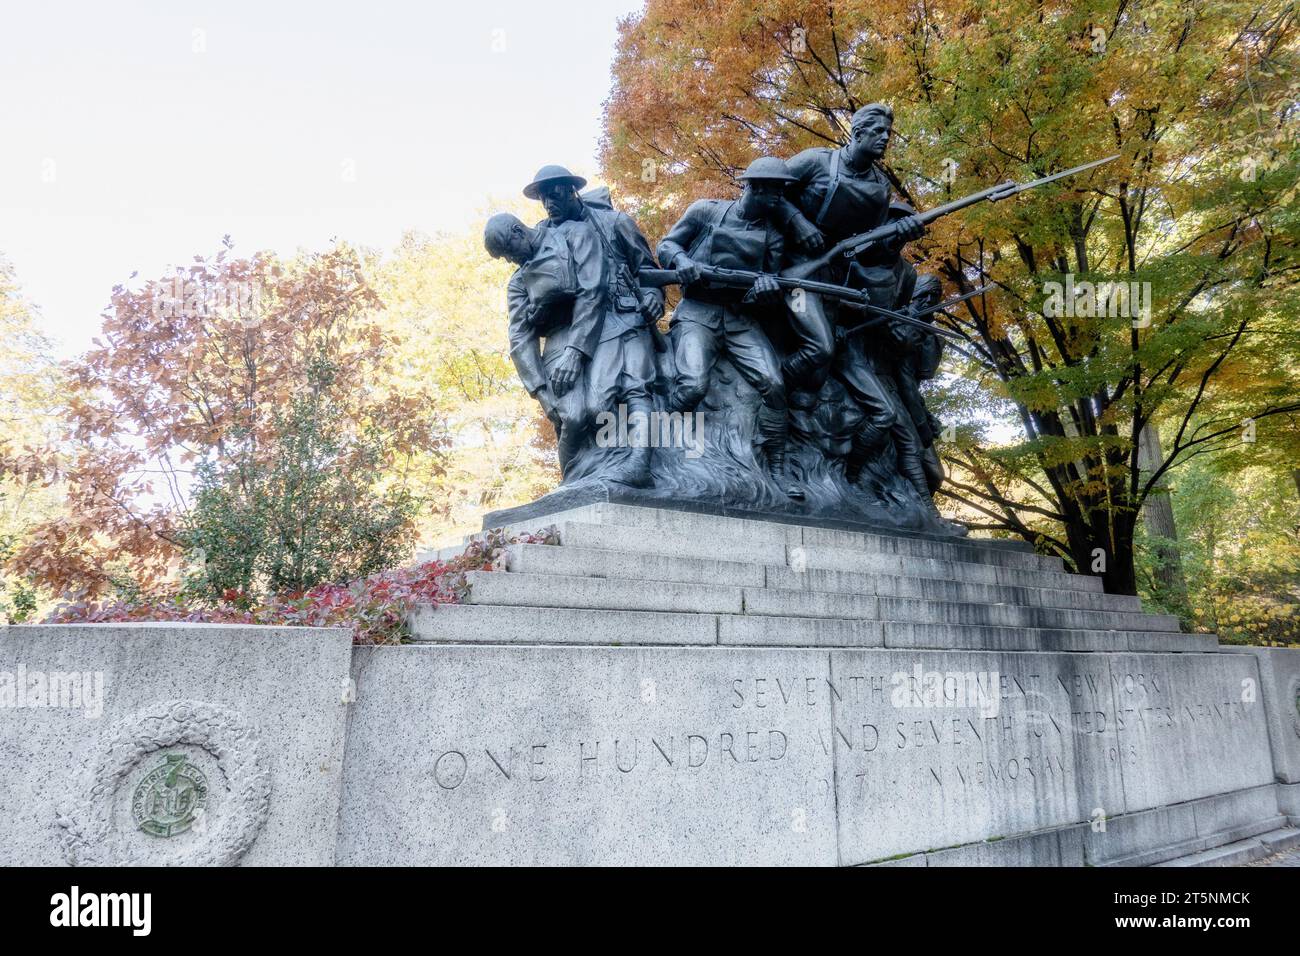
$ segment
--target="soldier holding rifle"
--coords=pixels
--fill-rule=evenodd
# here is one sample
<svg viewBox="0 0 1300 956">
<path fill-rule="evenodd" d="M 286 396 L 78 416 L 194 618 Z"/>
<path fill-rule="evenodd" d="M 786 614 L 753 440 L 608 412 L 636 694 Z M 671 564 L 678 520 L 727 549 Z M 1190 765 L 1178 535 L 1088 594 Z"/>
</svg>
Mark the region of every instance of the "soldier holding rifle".
<svg viewBox="0 0 1300 956">
<path fill-rule="evenodd" d="M 765 449 L 769 474 L 789 494 L 785 481 L 787 405 L 779 358 L 759 323 L 758 309 L 781 305 L 781 289 L 773 274 L 781 265 L 784 247 L 782 233 L 771 217 L 791 179 L 784 162 L 772 156 L 755 160 L 739 178 L 745 183 L 739 200 L 704 199 L 692 204 L 679 222 L 672 228 L 657 250 L 661 263 L 674 269 L 684 297 L 674 311 L 672 335 L 677 373 L 668 405 L 672 411 L 692 411 L 707 392 L 713 365 L 724 354 L 762 398 L 755 429 Z M 712 283 L 702 276 L 702 271 L 717 269 L 744 270 L 758 274 L 747 289 Z"/>
</svg>

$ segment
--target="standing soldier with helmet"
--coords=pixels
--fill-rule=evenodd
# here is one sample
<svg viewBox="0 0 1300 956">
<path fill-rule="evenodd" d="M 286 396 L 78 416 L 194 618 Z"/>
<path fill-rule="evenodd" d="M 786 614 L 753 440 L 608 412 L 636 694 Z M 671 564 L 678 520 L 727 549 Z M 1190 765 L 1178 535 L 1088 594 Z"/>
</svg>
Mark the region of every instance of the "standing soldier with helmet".
<svg viewBox="0 0 1300 956">
<path fill-rule="evenodd" d="M 760 324 L 761 309 L 782 306 L 782 292 L 773 275 L 780 267 L 784 251 L 783 232 L 773 216 L 793 178 L 780 158 L 764 157 L 753 161 L 740 177 L 745 187 L 737 200 L 704 199 L 693 203 L 657 248 L 663 266 L 674 269 L 683 288 L 683 298 L 672 314 L 672 336 L 677 374 L 668 406 L 672 411 L 692 411 L 707 393 L 714 364 L 725 355 L 762 398 L 755 429 L 765 450 L 769 475 L 788 495 L 799 495 L 786 485 L 787 405 L 780 360 Z M 762 273 L 748 290 L 709 284 L 700 267 Z"/>
<path fill-rule="evenodd" d="M 598 477 L 636 487 L 648 487 L 652 482 L 650 467 L 651 446 L 650 431 L 654 408 L 652 394 L 655 372 L 653 325 L 664 313 L 664 297 L 661 289 L 641 287 L 636 277 L 641 270 L 656 268 L 649 244 L 632 218 L 611 208 L 606 194 L 588 196 L 578 194 L 587 181 L 559 165 L 544 166 L 523 190 L 525 197 L 541 201 L 549 217 L 535 228 L 545 233 L 566 223 L 585 222 L 605 257 L 605 309 L 595 348 L 579 340 L 570 341 L 550 372 L 550 385 L 560 398 L 586 375 L 587 406 L 591 418 L 620 404 L 627 405 L 628 458 Z"/>
</svg>

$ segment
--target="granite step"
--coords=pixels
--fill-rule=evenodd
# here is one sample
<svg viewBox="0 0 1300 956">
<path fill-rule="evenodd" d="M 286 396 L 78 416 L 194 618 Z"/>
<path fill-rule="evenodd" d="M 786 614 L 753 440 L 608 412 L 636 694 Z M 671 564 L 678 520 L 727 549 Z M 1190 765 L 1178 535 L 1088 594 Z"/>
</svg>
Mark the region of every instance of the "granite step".
<svg viewBox="0 0 1300 956">
<path fill-rule="evenodd" d="M 1142 612 L 1141 600 L 1137 596 L 1107 594 L 1101 590 L 1085 590 L 1050 586 L 969 581 L 959 577 L 925 577 L 896 574 L 863 572 L 814 567 L 800 571 L 790 568 L 766 568 L 765 587 L 784 589 L 841 592 L 873 592 L 881 596 L 911 597 L 945 601 L 1005 603 L 1092 610 Z"/>
<path fill-rule="evenodd" d="M 688 583 L 706 582 L 711 585 L 743 587 L 766 587 L 768 567 L 759 563 L 672 556 L 645 552 L 612 551 L 569 546 L 516 544 L 508 547 L 501 566 L 512 572 L 577 576 L 587 576 Z"/>
<path fill-rule="evenodd" d="M 1018 604 L 936 600 L 885 596 L 869 597 L 841 593 L 766 589 L 744 589 L 745 614 L 819 617 L 865 617 L 883 620 L 932 624 L 973 624 L 1020 627 L 1058 627 L 1070 629 L 1176 631 L 1180 625 L 1177 617 L 1133 612 L 1046 607 Z M 870 611 L 865 604 L 873 599 L 878 605 Z"/>
<path fill-rule="evenodd" d="M 654 509 L 632 509 L 601 520 L 579 520 L 558 516 L 544 527 L 554 527 L 562 531 L 568 525 L 597 526 L 631 541 L 660 540 L 675 549 L 695 547 L 688 556 L 708 557 L 710 553 L 697 551 L 699 545 L 713 545 L 730 551 L 746 547 L 769 553 L 778 553 L 783 546 L 835 548 L 863 552 L 976 563 L 1025 570 L 1061 571 L 1063 566 L 1060 557 L 1040 555 L 1035 552 L 986 547 L 964 543 L 967 539 L 931 539 L 733 519 L 722 519 Z M 536 530 L 530 526 L 506 529 L 512 532 Z"/>
<path fill-rule="evenodd" d="M 909 597 L 962 602 L 1006 603 L 1091 610 L 1141 611 L 1138 597 L 1068 589 L 979 583 L 943 578 L 929 579 L 818 568 L 797 569 L 736 562 L 548 545 L 511 545 L 503 565 L 515 572 L 686 582 L 706 582 L 721 585 Z"/>
<path fill-rule="evenodd" d="M 938 601 L 857 594 L 732 587 L 683 583 L 494 571 L 468 573 L 470 592 L 466 603 L 625 610 L 693 611 L 706 613 L 755 614 L 788 617 L 822 617 L 1024 627 L 1060 627 L 1069 629 L 1177 631 L 1178 619 L 1167 615 L 1149 615 L 1136 612 L 1064 609 L 1020 605 Z"/>
<path fill-rule="evenodd" d="M 1300 832 L 1289 828 L 1279 828 L 1252 838 L 1215 847 L 1155 864 L 1159 867 L 1183 867 L 1241 866 L 1261 859 L 1300 843 L 1297 837 Z"/>
<path fill-rule="evenodd" d="M 1097 577 L 1073 574 L 1063 571 L 1025 570 L 968 562 L 955 562 L 942 559 L 873 554 L 845 549 L 809 546 L 796 553 L 792 552 L 788 566 L 835 571 L 892 575 L 912 578 L 957 580 L 968 583 L 1102 592 L 1103 582 Z"/>
<path fill-rule="evenodd" d="M 944 625 L 886 621 L 572 608 L 535 608 L 526 605 L 420 605 L 408 618 L 413 642 L 438 643 L 742 646 L 991 650 L 995 651 L 1156 652 L 1189 652 L 1214 650 L 1214 635 L 1158 632 L 996 627 L 983 625 Z"/>
<path fill-rule="evenodd" d="M 1167 653 L 1214 652 L 1218 646 L 1217 634 L 1209 633 L 1187 633 L 1175 630 L 1117 630 L 1070 628 L 1029 628 L 973 624 L 961 625 L 920 622 L 885 621 L 884 626 L 885 646 L 899 648 L 934 648 L 980 650 L 1024 650 L 1093 652 L 1097 651 Z"/>
<path fill-rule="evenodd" d="M 1042 559 L 1056 561 L 1055 568 L 1023 568 L 984 563 L 820 545 L 794 545 L 778 541 L 743 541 L 666 533 L 651 533 L 614 526 L 565 521 L 557 526 L 562 546 L 617 552 L 649 554 L 723 562 L 815 568 L 930 578 L 946 578 L 977 583 L 1100 591 L 1103 583 L 1096 577 L 1066 573 L 1060 569 L 1059 559 Z"/>
<path fill-rule="evenodd" d="M 676 582 L 653 582 L 574 576 L 544 575 L 497 571 L 466 573 L 469 592 L 465 600 L 466 604 L 515 605 L 537 608 L 573 608 L 739 614 L 744 612 L 744 588 Z"/>
<path fill-rule="evenodd" d="M 581 644 L 604 645 L 717 645 L 718 614 L 572 608 L 547 608 L 543 611 L 530 606 L 449 604 L 436 605 L 418 605 L 407 619 L 413 641 L 424 643 Z"/>
<path fill-rule="evenodd" d="M 899 529 L 863 527 L 845 530 L 836 522 L 821 522 L 789 515 L 782 519 L 724 515 L 677 509 L 626 505 L 606 502 L 582 506 L 512 526 L 506 530 L 516 531 L 531 530 L 568 521 L 617 525 L 659 532 L 695 534 L 756 540 L 782 540 L 792 543 L 818 543 L 811 540 L 820 535 L 829 535 L 822 543 L 846 542 L 845 547 L 867 538 L 917 543 L 918 548 L 931 544 L 979 552 L 994 551 L 1034 554 L 1033 546 L 1022 540 L 979 538 L 965 538 Z"/>
</svg>

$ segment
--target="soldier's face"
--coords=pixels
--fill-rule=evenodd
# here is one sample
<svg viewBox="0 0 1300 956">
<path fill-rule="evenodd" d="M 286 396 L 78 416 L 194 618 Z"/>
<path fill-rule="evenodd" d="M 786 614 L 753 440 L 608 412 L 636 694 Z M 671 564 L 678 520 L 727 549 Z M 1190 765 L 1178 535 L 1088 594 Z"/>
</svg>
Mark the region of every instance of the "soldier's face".
<svg viewBox="0 0 1300 956">
<path fill-rule="evenodd" d="M 871 117 L 865 122 L 854 128 L 850 147 L 855 162 L 879 160 L 886 152 L 892 133 L 892 122 L 885 116 L 879 114 Z"/>
<path fill-rule="evenodd" d="M 533 251 L 529 242 L 521 227 L 517 226 L 512 228 L 506 240 L 502 254 L 510 261 L 518 265 L 523 265 L 532 258 Z"/>
<path fill-rule="evenodd" d="M 753 205 L 763 212 L 770 212 L 777 205 L 783 194 L 784 183 L 776 180 L 747 180 L 745 188 Z"/>
<path fill-rule="evenodd" d="M 539 196 L 551 221 L 555 223 L 580 218 L 581 212 L 581 202 L 575 189 L 568 183 L 557 182 L 539 186 Z"/>
</svg>

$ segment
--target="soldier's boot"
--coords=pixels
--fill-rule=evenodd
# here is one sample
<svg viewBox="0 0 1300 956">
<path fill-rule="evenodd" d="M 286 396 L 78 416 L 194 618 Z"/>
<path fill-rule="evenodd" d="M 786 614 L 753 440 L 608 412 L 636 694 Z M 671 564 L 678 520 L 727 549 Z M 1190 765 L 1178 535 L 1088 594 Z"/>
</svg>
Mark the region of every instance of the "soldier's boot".
<svg viewBox="0 0 1300 956">
<path fill-rule="evenodd" d="M 702 397 L 697 392 L 679 387 L 674 387 L 670 393 L 666 403 L 666 411 L 673 413 L 688 414 L 696 410 Z"/>
<path fill-rule="evenodd" d="M 946 533 L 961 537 L 967 536 L 969 530 L 965 525 L 944 518 L 935 505 L 929 481 L 922 457 L 915 454 L 902 454 L 899 459 L 899 470 L 916 490 L 923 509 L 928 519 Z"/>
<path fill-rule="evenodd" d="M 816 394 L 829 376 L 829 364 L 816 361 L 798 351 L 782 361 L 782 376 L 788 387 L 796 387 Z"/>
<path fill-rule="evenodd" d="M 603 476 L 608 480 L 633 487 L 646 488 L 653 484 L 650 468 L 651 453 L 650 432 L 654 405 L 647 400 L 628 401 L 628 454 L 622 463 Z"/>
<path fill-rule="evenodd" d="M 920 504 L 933 524 L 937 524 L 943 532 L 959 537 L 965 537 L 971 530 L 959 522 L 951 522 L 942 515 L 936 506 L 930 484 L 930 476 L 926 472 L 926 464 L 923 457 L 923 449 L 909 442 L 900 442 L 901 450 L 898 456 L 898 470 L 911 486 L 916 489 Z"/>
<path fill-rule="evenodd" d="M 936 448 L 931 444 L 925 448 L 922 458 L 922 465 L 926 475 L 928 487 L 932 496 L 941 488 L 946 476 L 941 462 L 938 456 Z"/>
<path fill-rule="evenodd" d="M 758 414 L 757 430 L 762 440 L 767 461 L 767 468 L 769 476 L 789 498 L 801 501 L 804 497 L 804 491 L 786 475 L 786 466 L 788 435 L 788 426 L 787 415 L 784 409 L 773 409 L 763 405 Z"/>
<path fill-rule="evenodd" d="M 872 456 L 882 449 L 887 432 L 877 426 L 864 422 L 854 434 L 849 452 L 845 460 L 845 478 L 851 484 L 857 483 L 866 464 Z"/>
</svg>

